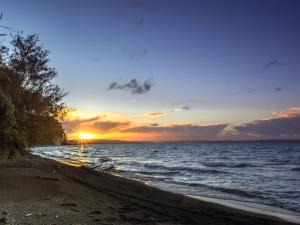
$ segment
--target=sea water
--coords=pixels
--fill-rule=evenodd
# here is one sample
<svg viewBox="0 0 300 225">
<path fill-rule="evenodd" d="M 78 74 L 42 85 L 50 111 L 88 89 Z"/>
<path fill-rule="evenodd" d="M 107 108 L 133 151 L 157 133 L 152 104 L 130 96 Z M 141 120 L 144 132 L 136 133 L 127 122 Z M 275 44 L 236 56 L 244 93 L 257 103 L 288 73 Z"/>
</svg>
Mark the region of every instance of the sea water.
<svg viewBox="0 0 300 225">
<path fill-rule="evenodd" d="M 292 215 L 300 215 L 300 142 L 257 142 L 207 143 L 175 143 L 169 144 L 165 143 L 143 144 L 93 144 L 79 147 L 71 145 L 42 147 L 37 147 L 32 150 L 34 154 L 60 161 L 67 161 L 93 167 L 106 157 L 111 160 L 110 164 L 115 166 L 114 172 L 128 178 L 140 180 L 158 188 L 186 195 L 208 197 L 231 200 L 277 207 Z"/>
</svg>

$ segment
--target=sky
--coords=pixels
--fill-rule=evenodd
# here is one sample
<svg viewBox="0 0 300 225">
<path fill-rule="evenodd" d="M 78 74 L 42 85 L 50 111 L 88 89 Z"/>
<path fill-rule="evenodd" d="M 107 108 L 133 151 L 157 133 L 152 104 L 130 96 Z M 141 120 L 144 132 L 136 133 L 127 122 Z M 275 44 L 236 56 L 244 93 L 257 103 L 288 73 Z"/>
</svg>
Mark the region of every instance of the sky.
<svg viewBox="0 0 300 225">
<path fill-rule="evenodd" d="M 3 17 L 0 24 L 12 27 L 27 34 L 37 33 L 42 43 L 50 52 L 51 66 L 57 69 L 59 77 L 54 81 L 69 93 L 65 100 L 72 109 L 64 122 L 64 126 L 70 139 L 78 137 L 145 141 L 182 140 L 300 139 L 300 1 L 293 0 L 251 1 L 227 0 L 194 1 L 184 0 L 94 0 L 53 0 L 49 1 L 27 0 L 0 0 L 0 7 Z"/>
</svg>

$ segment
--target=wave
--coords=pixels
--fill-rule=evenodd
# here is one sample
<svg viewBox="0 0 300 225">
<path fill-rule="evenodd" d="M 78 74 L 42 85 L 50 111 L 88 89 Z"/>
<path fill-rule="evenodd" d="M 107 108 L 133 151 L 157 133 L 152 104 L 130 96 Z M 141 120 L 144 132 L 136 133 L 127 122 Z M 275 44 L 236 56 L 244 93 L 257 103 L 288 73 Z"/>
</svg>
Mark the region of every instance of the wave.
<svg viewBox="0 0 300 225">
<path fill-rule="evenodd" d="M 146 168 L 153 169 L 161 169 L 171 171 L 187 172 L 198 173 L 224 173 L 228 174 L 230 172 L 221 171 L 217 170 L 207 169 L 195 167 L 175 166 L 177 167 L 175 167 L 167 166 L 155 164 L 144 164 L 145 169 Z"/>
<path fill-rule="evenodd" d="M 255 165 L 250 163 L 241 163 L 225 162 L 206 162 L 202 163 L 204 166 L 211 167 L 221 167 L 236 168 L 253 167 L 255 167 Z"/>
<path fill-rule="evenodd" d="M 291 170 L 296 171 L 300 171 L 300 167 L 294 167 L 296 168 L 292 168 Z"/>
<path fill-rule="evenodd" d="M 140 171 L 137 173 L 141 174 L 146 175 L 175 175 L 181 173 L 178 171 Z"/>
<path fill-rule="evenodd" d="M 194 187 L 204 187 L 212 190 L 219 191 L 225 193 L 241 196 L 241 197 L 254 198 L 263 197 L 262 194 L 262 192 L 256 191 L 249 191 L 232 188 L 222 187 L 217 186 L 213 186 L 201 183 L 191 183 L 179 181 L 175 181 L 165 180 L 167 183 L 171 183 L 176 184 L 189 186 Z"/>
<path fill-rule="evenodd" d="M 286 160 L 280 159 L 270 159 L 272 160 L 268 160 L 271 162 L 264 164 L 267 165 L 285 165 L 290 163 L 292 161 L 287 159 Z"/>
<path fill-rule="evenodd" d="M 214 187 L 215 190 L 230 194 L 238 195 L 243 197 L 252 198 L 262 197 L 261 195 L 262 193 L 258 191 L 248 191 L 237 189 L 230 188 L 218 187 Z"/>
</svg>

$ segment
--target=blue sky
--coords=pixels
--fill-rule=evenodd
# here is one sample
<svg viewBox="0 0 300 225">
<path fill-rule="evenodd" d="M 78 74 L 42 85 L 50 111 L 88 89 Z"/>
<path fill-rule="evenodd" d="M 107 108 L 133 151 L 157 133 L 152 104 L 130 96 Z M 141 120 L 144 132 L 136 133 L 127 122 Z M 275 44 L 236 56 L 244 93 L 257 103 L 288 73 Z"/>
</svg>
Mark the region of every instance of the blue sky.
<svg viewBox="0 0 300 225">
<path fill-rule="evenodd" d="M 121 117 L 133 118 L 152 112 L 167 112 L 167 115 L 157 117 L 152 121 L 162 124 L 185 123 L 201 125 L 229 123 L 240 124 L 271 117 L 273 112 L 287 111 L 292 107 L 300 107 L 300 43 L 300 2 L 295 0 L 283 1 L 237 1 L 232 0 L 222 1 L 150 1 L 144 0 L 114 1 L 65 1 L 1 0 L 0 9 L 4 16 L 1 23 L 22 30 L 26 34 L 37 33 L 45 47 L 51 50 L 51 65 L 58 70 L 59 76 L 56 81 L 62 87 L 70 92 L 66 100 L 68 105 L 82 112 L 93 114 L 117 114 Z M 152 79 L 153 86 L 147 93 L 132 95 L 128 89 L 106 90 L 111 83 L 125 84 L 134 78 L 141 84 L 148 79 Z M 190 109 L 174 113 L 169 111 L 186 106 Z"/>
</svg>

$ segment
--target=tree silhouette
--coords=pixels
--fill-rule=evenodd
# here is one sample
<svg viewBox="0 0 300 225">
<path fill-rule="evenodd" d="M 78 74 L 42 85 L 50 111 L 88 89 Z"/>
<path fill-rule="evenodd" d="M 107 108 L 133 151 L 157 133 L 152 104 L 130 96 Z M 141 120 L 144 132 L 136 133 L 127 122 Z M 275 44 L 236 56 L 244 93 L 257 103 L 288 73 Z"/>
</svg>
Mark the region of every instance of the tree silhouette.
<svg viewBox="0 0 300 225">
<path fill-rule="evenodd" d="M 49 51 L 45 49 L 40 43 L 37 35 L 29 35 L 24 37 L 22 33 L 18 33 L 12 37 L 10 48 L 0 45 L 0 131 L 0 151 L 9 151 L 11 157 L 18 151 L 23 154 L 26 149 L 35 145 L 57 143 L 65 140 L 65 133 L 59 120 L 62 112 L 65 108 L 65 104 L 63 103 L 63 99 L 66 94 L 61 88 L 51 82 L 57 75 L 57 71 L 49 66 Z M 3 17 L 1 13 L 0 19 Z"/>
</svg>

